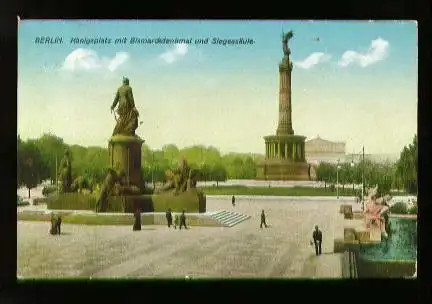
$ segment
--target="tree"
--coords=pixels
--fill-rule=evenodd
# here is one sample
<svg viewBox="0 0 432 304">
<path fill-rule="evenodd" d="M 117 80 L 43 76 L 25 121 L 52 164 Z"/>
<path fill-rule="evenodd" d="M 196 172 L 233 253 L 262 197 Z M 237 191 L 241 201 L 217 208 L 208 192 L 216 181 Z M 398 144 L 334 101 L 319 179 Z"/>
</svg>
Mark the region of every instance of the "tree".
<svg viewBox="0 0 432 304">
<path fill-rule="evenodd" d="M 324 182 L 325 188 L 326 190 L 327 188 L 327 184 L 332 182 L 337 178 L 333 176 L 335 173 L 335 166 L 329 163 L 323 162 L 317 166 L 316 170 L 317 180 L 320 181 Z"/>
<path fill-rule="evenodd" d="M 29 140 L 28 141 L 20 143 L 18 153 L 18 159 L 19 177 L 20 179 L 18 183 L 27 187 L 28 189 L 28 198 L 30 198 L 30 190 L 38 185 L 42 180 L 43 173 L 47 171 L 46 166 L 41 153 L 36 145 L 35 141 Z"/>
<path fill-rule="evenodd" d="M 19 135 L 17 137 L 17 189 L 21 187 L 22 186 L 21 171 L 22 173 L 21 165 L 23 161 L 22 160 L 22 153 L 21 151 L 22 141 Z"/>
<path fill-rule="evenodd" d="M 164 157 L 167 161 L 169 165 L 170 166 L 174 166 L 178 163 L 179 159 L 179 154 L 180 152 L 176 145 L 172 144 L 167 144 L 169 145 L 164 145 L 162 148 L 163 155 Z"/>
<path fill-rule="evenodd" d="M 84 158 L 81 162 L 75 158 L 73 165 L 73 174 L 75 178 L 81 176 L 87 179 L 90 184 L 95 183 L 102 183 L 105 178 L 107 173 L 107 169 L 109 162 L 109 154 L 107 149 L 99 147 L 88 147 L 84 156 Z"/>
<path fill-rule="evenodd" d="M 401 183 L 407 192 L 411 194 L 416 194 L 418 190 L 418 146 L 417 135 L 415 135 L 412 144 L 405 146 L 400 155 L 400 157 L 397 163 L 396 174 Z"/>
<path fill-rule="evenodd" d="M 216 185 L 218 188 L 218 183 L 221 182 L 226 181 L 227 175 L 227 174 L 226 170 L 224 166 L 220 164 L 217 164 L 210 168 L 212 180 L 216 181 Z"/>
<path fill-rule="evenodd" d="M 241 178 L 246 179 L 253 179 L 255 178 L 257 173 L 256 164 L 252 156 L 249 155 L 245 158 Z"/>
<path fill-rule="evenodd" d="M 351 167 L 350 163 L 342 163 L 341 165 L 340 163 L 339 176 L 339 182 L 342 186 L 342 190 L 344 190 L 345 184 L 353 183 L 353 171 Z"/>
<path fill-rule="evenodd" d="M 53 184 L 56 179 L 56 157 L 57 159 L 58 166 L 64 154 L 65 151 L 68 146 L 64 143 L 63 139 L 50 133 L 43 134 L 39 139 L 38 138 L 35 142 L 41 154 L 45 167 L 46 171 L 41 173 L 41 178 L 44 179 L 49 178 Z"/>
<path fill-rule="evenodd" d="M 198 170 L 198 174 L 197 176 L 198 180 L 206 182 L 211 180 L 212 178 L 211 173 L 211 168 L 209 165 L 205 164 L 201 165 Z"/>
<path fill-rule="evenodd" d="M 141 154 L 141 165 L 144 167 L 151 167 L 153 160 L 153 152 L 146 143 L 142 145 Z"/>
</svg>

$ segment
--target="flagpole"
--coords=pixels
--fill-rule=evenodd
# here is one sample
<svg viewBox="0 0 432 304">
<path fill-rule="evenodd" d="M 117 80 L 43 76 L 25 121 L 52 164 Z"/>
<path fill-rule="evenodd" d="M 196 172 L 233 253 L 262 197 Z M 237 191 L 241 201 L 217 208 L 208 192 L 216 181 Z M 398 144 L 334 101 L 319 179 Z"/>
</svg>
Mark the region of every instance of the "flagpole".
<svg viewBox="0 0 432 304">
<path fill-rule="evenodd" d="M 55 172 L 56 177 L 55 175 L 56 187 L 56 192 L 58 192 L 58 174 L 57 172 L 58 168 L 58 164 L 57 155 L 56 153 L 55 161 L 56 165 Z"/>
</svg>

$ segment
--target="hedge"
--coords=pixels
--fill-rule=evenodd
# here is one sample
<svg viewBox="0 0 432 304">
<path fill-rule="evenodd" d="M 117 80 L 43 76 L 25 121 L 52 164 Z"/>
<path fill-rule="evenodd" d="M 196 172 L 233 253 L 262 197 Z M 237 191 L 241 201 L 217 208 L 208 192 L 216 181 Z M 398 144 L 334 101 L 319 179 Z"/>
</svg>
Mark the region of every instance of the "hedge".
<svg viewBox="0 0 432 304">
<path fill-rule="evenodd" d="M 31 204 L 27 201 L 17 201 L 17 206 L 27 206 Z"/>
<path fill-rule="evenodd" d="M 353 191 L 352 188 L 346 187 L 343 190 L 341 186 L 338 192 L 334 189 L 327 188 L 301 187 L 251 187 L 236 185 L 237 186 L 201 187 L 199 188 L 207 195 L 248 195 L 252 196 L 256 195 L 261 196 L 336 196 L 338 193 L 340 197 L 346 196 L 356 196 L 356 191 Z"/>
<path fill-rule="evenodd" d="M 175 196 L 171 194 L 166 194 L 126 196 L 110 196 L 108 200 L 108 205 L 107 212 L 124 212 L 133 213 L 138 208 L 143 212 L 165 212 L 169 207 L 174 212 L 180 212 L 184 210 L 189 213 L 198 212 L 202 213 L 206 211 L 206 199 L 202 192 L 195 189 Z M 96 204 L 98 198 L 97 194 L 67 193 L 53 195 L 47 198 L 47 208 L 54 210 L 95 210 Z"/>
<path fill-rule="evenodd" d="M 402 202 L 400 202 L 395 204 L 389 208 L 390 212 L 396 214 L 406 214 L 408 213 L 408 209 L 406 204 Z"/>
<path fill-rule="evenodd" d="M 409 212 L 407 213 L 412 214 L 418 214 L 418 206 L 417 204 L 415 205 L 407 211 Z"/>
<path fill-rule="evenodd" d="M 35 198 L 33 201 L 33 205 L 38 205 L 43 203 L 47 203 L 47 198 Z"/>
</svg>

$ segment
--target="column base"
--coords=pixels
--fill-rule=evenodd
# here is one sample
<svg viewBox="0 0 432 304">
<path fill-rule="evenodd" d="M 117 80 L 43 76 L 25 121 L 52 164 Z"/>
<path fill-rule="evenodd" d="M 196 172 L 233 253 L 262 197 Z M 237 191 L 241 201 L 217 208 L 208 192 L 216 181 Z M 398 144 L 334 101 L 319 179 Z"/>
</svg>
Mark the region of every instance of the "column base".
<svg viewBox="0 0 432 304">
<path fill-rule="evenodd" d="M 305 162 L 295 162 L 283 160 L 275 160 L 267 159 L 262 163 L 258 165 L 257 180 L 284 180 L 303 181 L 307 181 L 311 180 L 310 175 L 310 165 Z"/>
</svg>

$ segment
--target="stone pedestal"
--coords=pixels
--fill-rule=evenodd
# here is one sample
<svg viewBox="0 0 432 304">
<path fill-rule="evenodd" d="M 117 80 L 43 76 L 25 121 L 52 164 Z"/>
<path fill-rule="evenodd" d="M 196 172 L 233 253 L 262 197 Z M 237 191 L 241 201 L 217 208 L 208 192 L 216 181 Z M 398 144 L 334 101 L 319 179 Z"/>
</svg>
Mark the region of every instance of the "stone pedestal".
<svg viewBox="0 0 432 304">
<path fill-rule="evenodd" d="M 114 135 L 109 142 L 109 148 L 110 166 L 119 174 L 122 170 L 126 175 L 126 183 L 128 186 L 133 185 L 141 189 L 143 188 L 144 184 L 142 177 L 141 166 L 141 149 L 144 142 L 142 139 L 137 136 Z"/>
<path fill-rule="evenodd" d="M 356 240 L 356 233 L 355 229 L 351 228 L 344 228 L 344 240 L 347 241 L 352 241 Z"/>
<path fill-rule="evenodd" d="M 258 170 L 257 179 L 266 180 L 310 180 L 310 167 L 307 163 L 305 157 L 305 137 L 296 135 L 273 135 L 264 137 L 266 145 L 265 158 L 264 162 L 258 165 Z"/>
</svg>

